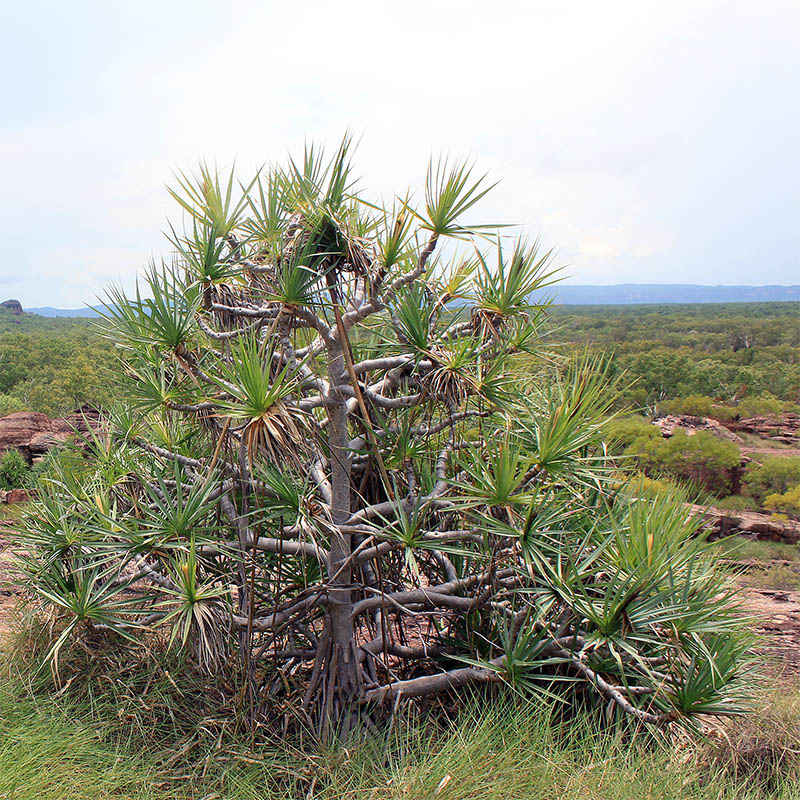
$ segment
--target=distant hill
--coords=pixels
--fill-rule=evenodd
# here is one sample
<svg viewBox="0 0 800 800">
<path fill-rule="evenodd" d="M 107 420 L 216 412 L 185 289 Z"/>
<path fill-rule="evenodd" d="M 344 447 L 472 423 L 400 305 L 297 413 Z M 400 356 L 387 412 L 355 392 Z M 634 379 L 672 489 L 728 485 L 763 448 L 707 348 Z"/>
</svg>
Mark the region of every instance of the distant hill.
<svg viewBox="0 0 800 800">
<path fill-rule="evenodd" d="M 99 315 L 92 307 L 86 307 L 75 309 L 60 309 L 48 306 L 48 307 L 29 308 L 25 309 L 28 313 L 36 314 L 45 317 L 68 317 L 72 318 L 77 317 L 98 317 Z"/>
<path fill-rule="evenodd" d="M 800 301 L 800 285 L 784 286 L 780 285 L 748 286 L 673 284 L 567 285 L 559 284 L 547 290 L 559 305 L 608 305 L 692 303 L 769 302 Z M 26 308 L 31 313 L 46 317 L 98 317 L 96 310 L 90 307 L 75 309 L 59 309 L 51 307 Z"/>
<path fill-rule="evenodd" d="M 800 301 L 800 286 L 769 285 L 765 286 L 715 286 L 683 284 L 627 284 L 596 286 L 559 284 L 550 289 L 557 303 L 568 305 L 589 305 L 693 303 L 765 302 L 788 301 Z"/>
<path fill-rule="evenodd" d="M 67 331 L 83 329 L 90 325 L 90 321 L 85 317 L 49 317 L 25 311 L 20 312 L 12 310 L 0 304 L 0 336 L 7 333 L 27 333 L 49 331 Z M 0 376 L 4 369 L 0 363 Z"/>
</svg>

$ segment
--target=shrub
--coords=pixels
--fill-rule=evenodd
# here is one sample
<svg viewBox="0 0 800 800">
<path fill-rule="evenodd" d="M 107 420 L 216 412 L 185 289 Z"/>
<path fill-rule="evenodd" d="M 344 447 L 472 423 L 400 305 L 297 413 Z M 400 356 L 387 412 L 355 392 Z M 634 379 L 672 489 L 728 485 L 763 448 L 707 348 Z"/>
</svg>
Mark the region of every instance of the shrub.
<svg viewBox="0 0 800 800">
<path fill-rule="evenodd" d="M 639 439 L 633 442 L 626 451 L 627 455 L 633 456 L 640 467 L 650 474 L 664 474 L 696 485 L 718 495 L 726 495 L 730 488 L 730 470 L 739 465 L 741 458 L 739 451 L 735 444 L 718 438 L 708 431 L 699 431 L 691 436 L 679 429 L 669 439 Z"/>
<path fill-rule="evenodd" d="M 721 404 L 713 404 L 710 411 L 709 416 L 722 422 L 731 422 L 739 416 L 739 412 L 737 408 Z"/>
<path fill-rule="evenodd" d="M 660 429 L 644 417 L 636 415 L 613 419 L 606 427 L 609 448 L 612 453 L 620 453 L 637 441 L 661 440 L 663 437 Z"/>
<path fill-rule="evenodd" d="M 753 510 L 758 507 L 752 498 L 740 495 L 732 495 L 715 500 L 715 504 L 719 509 L 734 511 L 740 511 Z"/>
<path fill-rule="evenodd" d="M 737 409 L 741 418 L 746 418 L 765 415 L 776 415 L 783 412 L 784 403 L 771 395 L 761 395 L 753 397 L 747 397 L 739 402 Z"/>
<path fill-rule="evenodd" d="M 112 633 L 138 642 L 159 625 L 219 690 L 228 664 L 244 677 L 238 706 L 314 721 L 318 732 L 344 734 L 360 720 L 385 716 L 401 701 L 474 685 L 508 684 L 524 696 L 558 692 L 577 705 L 600 706 L 642 724 L 690 723 L 694 715 L 736 713 L 743 686 L 739 669 L 750 642 L 733 588 L 717 572 L 685 511 L 683 496 L 672 493 L 641 499 L 613 489 L 603 423 L 617 398 L 616 383 L 603 360 L 532 358 L 531 375 L 521 375 L 510 355 L 541 353 L 542 308 L 532 299 L 553 280 L 549 254 L 521 239 L 508 247 L 460 221 L 487 191 L 468 168 L 441 160 L 430 166 L 423 205 L 377 209 L 355 192 L 346 141 L 330 161 L 308 148 L 302 162 L 265 172 L 236 197 L 234 176 L 224 180 L 204 167 L 174 193 L 189 220 L 185 234 L 175 237 L 176 263 L 147 271 L 145 291 L 131 298 L 112 290 L 106 314 L 107 333 L 126 355 L 125 407 L 109 413 L 106 435 L 90 439 L 85 466 L 77 473 L 56 463 L 22 529 L 28 591 L 58 618 L 50 655 L 54 660 L 66 641 Z M 476 256 L 449 264 L 433 256 L 445 238 L 473 240 Z"/>
<path fill-rule="evenodd" d="M 783 493 L 774 493 L 767 496 L 764 501 L 764 507 L 770 510 L 782 511 L 795 516 L 800 516 L 800 485 L 797 485 Z"/>
<path fill-rule="evenodd" d="M 0 417 L 3 417 L 13 413 L 25 410 L 25 404 L 17 398 L 6 394 L 0 394 Z"/>
<path fill-rule="evenodd" d="M 665 401 L 662 405 L 663 410 L 667 413 L 693 416 L 706 417 L 711 414 L 713 402 L 713 398 L 703 395 L 689 395 L 689 396 L 669 401 Z"/>
<path fill-rule="evenodd" d="M 768 495 L 779 495 L 787 492 L 794 487 L 800 484 L 800 456 L 774 456 L 765 458 L 761 463 L 751 462 L 746 468 L 743 480 L 743 489 L 762 506 Z"/>
<path fill-rule="evenodd" d="M 27 462 L 20 452 L 16 449 L 12 449 L 7 451 L 0 456 L 0 489 L 6 490 L 23 487 L 29 470 Z"/>
<path fill-rule="evenodd" d="M 613 476 L 618 480 L 617 486 L 621 488 L 624 487 L 635 497 L 655 497 L 661 494 L 668 494 L 680 489 L 679 487 L 668 479 L 662 478 L 657 479 L 649 477 L 642 472 L 635 472 L 631 474 L 623 473 L 617 473 Z"/>
</svg>

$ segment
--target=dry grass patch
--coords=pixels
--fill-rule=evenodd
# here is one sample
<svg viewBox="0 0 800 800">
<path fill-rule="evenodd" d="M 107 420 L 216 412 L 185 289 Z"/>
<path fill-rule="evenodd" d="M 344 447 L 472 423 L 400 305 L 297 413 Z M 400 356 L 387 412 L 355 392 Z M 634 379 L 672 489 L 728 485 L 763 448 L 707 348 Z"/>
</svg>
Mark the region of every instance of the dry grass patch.
<svg viewBox="0 0 800 800">
<path fill-rule="evenodd" d="M 714 772 L 764 791 L 768 796 L 788 781 L 797 781 L 800 776 L 800 686 L 795 684 L 787 687 L 765 689 L 759 697 L 760 706 L 754 713 L 728 722 L 701 751 L 710 769 Z"/>
</svg>

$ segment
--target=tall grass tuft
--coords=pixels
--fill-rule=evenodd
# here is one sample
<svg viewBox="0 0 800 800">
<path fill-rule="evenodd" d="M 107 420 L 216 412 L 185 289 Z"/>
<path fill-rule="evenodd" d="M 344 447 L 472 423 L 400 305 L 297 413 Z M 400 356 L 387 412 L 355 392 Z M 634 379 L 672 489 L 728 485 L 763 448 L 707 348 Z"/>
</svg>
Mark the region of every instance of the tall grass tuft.
<svg viewBox="0 0 800 800">
<path fill-rule="evenodd" d="M 516 693 L 489 697 L 475 692 L 455 715 L 399 715 L 392 726 L 326 749 L 259 728 L 253 744 L 245 727 L 237 727 L 230 699 L 211 697 L 197 674 L 174 661 L 167 663 L 155 648 L 148 668 L 134 675 L 121 655 L 115 671 L 107 661 L 87 678 L 86 669 L 67 675 L 67 669 L 79 666 L 79 655 L 65 650 L 59 689 L 47 672 L 31 672 L 30 654 L 46 645 L 33 631 L 0 661 L 0 797 L 18 800 L 84 800 L 125 798 L 131 800 L 282 800 L 314 798 L 324 800 L 508 800 L 520 798 L 608 800 L 787 800 L 800 796 L 796 754 L 792 751 L 800 718 L 800 694 L 792 703 L 774 703 L 766 716 L 735 726 L 708 743 L 658 741 L 629 722 L 611 729 L 589 715 L 564 720 L 549 702 L 523 702 Z"/>
</svg>

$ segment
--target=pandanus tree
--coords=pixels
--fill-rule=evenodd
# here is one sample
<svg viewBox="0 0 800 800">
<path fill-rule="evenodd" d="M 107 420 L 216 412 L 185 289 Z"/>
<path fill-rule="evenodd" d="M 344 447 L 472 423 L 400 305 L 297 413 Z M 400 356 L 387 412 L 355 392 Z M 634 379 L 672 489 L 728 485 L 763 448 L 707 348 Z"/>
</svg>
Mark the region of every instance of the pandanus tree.
<svg viewBox="0 0 800 800">
<path fill-rule="evenodd" d="M 203 167 L 196 176 L 181 176 L 173 194 L 183 210 L 183 224 L 172 229 L 173 263 L 148 269 L 141 292 L 111 290 L 102 325 L 120 349 L 119 404 L 76 456 L 53 466 L 22 528 L 27 586 L 61 623 L 49 654 L 56 659 L 67 639 L 107 631 L 138 641 L 160 626 L 209 676 L 238 663 L 253 714 L 291 702 L 322 731 L 339 733 L 397 703 L 470 684 L 499 684 L 593 704 L 653 725 L 736 711 L 746 640 L 734 593 L 712 564 L 678 497 L 640 497 L 613 470 L 604 443 L 604 422 L 615 400 L 615 382 L 601 362 L 559 357 L 543 348 L 544 290 L 554 279 L 550 253 L 499 228 L 466 223 L 489 188 L 465 163 L 432 161 L 419 205 L 407 196 L 386 207 L 367 201 L 353 184 L 347 139 L 330 158 L 309 147 L 302 160 L 264 169 L 247 185 Z"/>
</svg>

